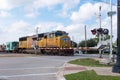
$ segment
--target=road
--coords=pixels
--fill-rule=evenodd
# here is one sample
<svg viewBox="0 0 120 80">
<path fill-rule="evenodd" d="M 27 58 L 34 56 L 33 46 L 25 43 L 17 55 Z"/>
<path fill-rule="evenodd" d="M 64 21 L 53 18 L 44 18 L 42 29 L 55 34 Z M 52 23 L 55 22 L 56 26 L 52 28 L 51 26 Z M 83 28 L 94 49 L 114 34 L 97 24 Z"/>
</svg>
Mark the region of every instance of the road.
<svg viewBox="0 0 120 80">
<path fill-rule="evenodd" d="M 99 56 L 97 55 L 78 55 L 76 56 L 38 56 L 34 57 L 30 56 L 22 57 L 0 57 L 0 80 L 57 80 L 57 76 L 56 76 L 59 70 L 65 62 L 69 62 L 67 61 L 79 58 L 84 58 L 89 57 L 93 58 Z"/>
</svg>

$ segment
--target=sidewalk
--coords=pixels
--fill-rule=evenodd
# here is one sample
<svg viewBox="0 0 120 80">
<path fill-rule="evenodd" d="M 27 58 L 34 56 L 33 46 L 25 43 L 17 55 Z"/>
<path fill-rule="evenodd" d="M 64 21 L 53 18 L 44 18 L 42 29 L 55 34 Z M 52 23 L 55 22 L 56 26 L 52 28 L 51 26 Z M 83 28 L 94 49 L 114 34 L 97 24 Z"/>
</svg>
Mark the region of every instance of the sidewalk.
<svg viewBox="0 0 120 80">
<path fill-rule="evenodd" d="M 93 70 L 99 75 L 103 75 L 116 76 L 120 76 L 120 74 L 118 73 L 113 73 L 112 71 L 112 67 L 91 67 L 85 66 L 77 65 L 66 63 L 65 63 L 62 68 L 61 67 L 57 75 L 58 76 L 58 80 L 65 80 L 64 75 L 69 74 L 75 73 L 88 70 Z"/>
</svg>

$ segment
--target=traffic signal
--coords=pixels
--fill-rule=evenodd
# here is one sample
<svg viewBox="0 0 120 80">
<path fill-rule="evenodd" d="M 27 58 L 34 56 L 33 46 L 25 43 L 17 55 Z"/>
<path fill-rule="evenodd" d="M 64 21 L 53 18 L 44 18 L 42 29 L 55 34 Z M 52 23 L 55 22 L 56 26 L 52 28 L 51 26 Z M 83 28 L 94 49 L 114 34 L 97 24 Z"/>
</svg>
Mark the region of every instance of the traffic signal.
<svg viewBox="0 0 120 80">
<path fill-rule="evenodd" d="M 103 34 L 108 35 L 109 31 L 108 29 L 104 29 L 103 32 Z"/>
<path fill-rule="evenodd" d="M 94 29 L 92 30 L 91 31 L 94 36 L 96 33 L 96 29 Z"/>
<path fill-rule="evenodd" d="M 99 28 L 98 30 L 97 28 L 97 33 L 100 34 L 104 33 L 103 32 L 103 28 Z"/>
</svg>

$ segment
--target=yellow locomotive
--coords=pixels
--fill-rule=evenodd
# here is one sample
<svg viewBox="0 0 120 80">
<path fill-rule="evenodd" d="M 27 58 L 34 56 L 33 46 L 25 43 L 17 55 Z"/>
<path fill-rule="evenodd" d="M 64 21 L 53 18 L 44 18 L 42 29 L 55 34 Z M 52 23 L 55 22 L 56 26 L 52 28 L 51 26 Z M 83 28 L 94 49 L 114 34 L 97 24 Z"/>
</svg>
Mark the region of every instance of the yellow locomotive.
<svg viewBox="0 0 120 80">
<path fill-rule="evenodd" d="M 19 51 L 25 52 L 29 52 L 33 50 L 34 49 L 36 49 L 43 54 L 47 54 L 62 55 L 73 55 L 73 49 L 71 48 L 72 46 L 72 44 L 69 36 L 67 35 L 69 34 L 64 31 L 54 31 L 52 32 L 42 33 L 40 34 L 29 36 L 19 38 Z"/>
</svg>

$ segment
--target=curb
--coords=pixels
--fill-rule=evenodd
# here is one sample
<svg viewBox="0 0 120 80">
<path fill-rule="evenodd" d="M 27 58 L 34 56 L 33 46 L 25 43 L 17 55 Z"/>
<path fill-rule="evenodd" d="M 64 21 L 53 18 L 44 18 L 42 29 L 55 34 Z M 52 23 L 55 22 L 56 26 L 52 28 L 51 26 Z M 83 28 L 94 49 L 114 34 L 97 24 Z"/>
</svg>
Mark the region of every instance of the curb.
<svg viewBox="0 0 120 80">
<path fill-rule="evenodd" d="M 66 80 L 63 75 L 64 75 L 64 68 L 67 63 L 68 62 L 65 62 L 62 67 L 59 68 L 59 70 L 56 75 L 57 76 L 57 80 Z"/>
</svg>

